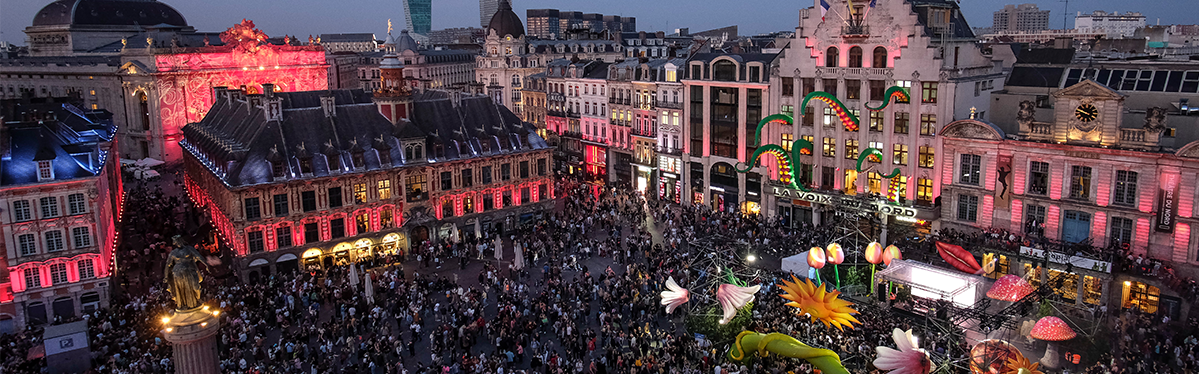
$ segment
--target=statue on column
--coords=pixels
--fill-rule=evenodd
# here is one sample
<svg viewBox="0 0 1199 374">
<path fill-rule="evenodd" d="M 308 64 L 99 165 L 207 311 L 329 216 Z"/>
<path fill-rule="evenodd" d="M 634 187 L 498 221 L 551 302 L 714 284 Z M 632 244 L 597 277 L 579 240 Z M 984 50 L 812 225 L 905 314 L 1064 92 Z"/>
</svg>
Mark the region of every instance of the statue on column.
<svg viewBox="0 0 1199 374">
<path fill-rule="evenodd" d="M 181 236 L 177 235 L 172 238 L 176 248 L 170 254 L 166 262 L 164 273 L 164 280 L 176 304 L 176 310 L 184 311 L 201 307 L 201 291 L 200 284 L 203 279 L 197 264 L 203 264 L 203 259 L 199 252 L 192 246 L 188 245 Z"/>
</svg>

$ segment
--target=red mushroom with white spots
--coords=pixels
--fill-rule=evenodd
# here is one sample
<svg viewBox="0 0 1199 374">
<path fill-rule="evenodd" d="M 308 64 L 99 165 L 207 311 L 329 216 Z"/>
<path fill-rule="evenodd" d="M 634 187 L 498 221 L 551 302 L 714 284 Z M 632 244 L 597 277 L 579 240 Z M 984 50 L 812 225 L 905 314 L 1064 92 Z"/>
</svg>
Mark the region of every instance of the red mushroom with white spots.
<svg viewBox="0 0 1199 374">
<path fill-rule="evenodd" d="M 1023 298 L 1034 291 L 1034 287 L 1022 278 L 1015 275 L 1010 274 L 1002 277 L 995 282 L 987 292 L 986 296 L 993 299 L 1012 302 L 1017 301 Z"/>
<path fill-rule="evenodd" d="M 1051 368 L 1058 368 L 1060 355 L 1058 351 L 1058 342 L 1074 339 L 1077 335 L 1064 321 L 1057 317 L 1050 316 L 1046 316 L 1037 321 L 1030 334 L 1031 338 L 1047 341 L 1049 342 L 1045 354 L 1040 361 L 1043 366 Z"/>
</svg>

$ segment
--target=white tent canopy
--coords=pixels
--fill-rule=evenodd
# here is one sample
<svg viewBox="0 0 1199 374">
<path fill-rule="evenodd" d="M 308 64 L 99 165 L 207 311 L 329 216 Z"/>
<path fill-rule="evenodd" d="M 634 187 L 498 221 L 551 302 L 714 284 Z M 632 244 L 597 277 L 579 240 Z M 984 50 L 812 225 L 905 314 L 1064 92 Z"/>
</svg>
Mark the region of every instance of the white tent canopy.
<svg viewBox="0 0 1199 374">
<path fill-rule="evenodd" d="M 925 298 L 939 300 L 949 300 L 962 307 L 971 307 L 986 294 L 983 287 L 987 286 L 987 279 L 983 277 L 909 260 L 892 261 L 890 266 L 876 274 L 875 283 L 884 281 L 888 281 L 912 286 L 912 295 Z"/>
<path fill-rule="evenodd" d="M 781 261 L 781 270 L 785 272 L 790 272 L 800 277 L 815 278 L 815 271 L 807 264 L 807 259 L 809 251 L 805 251 L 799 254 L 784 258 Z"/>
</svg>

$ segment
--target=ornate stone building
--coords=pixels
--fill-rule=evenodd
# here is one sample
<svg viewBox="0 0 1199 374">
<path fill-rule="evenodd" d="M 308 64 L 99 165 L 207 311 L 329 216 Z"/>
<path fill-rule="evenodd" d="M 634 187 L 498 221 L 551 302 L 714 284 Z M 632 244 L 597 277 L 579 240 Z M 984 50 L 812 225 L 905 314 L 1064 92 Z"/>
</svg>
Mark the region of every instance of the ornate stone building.
<svg viewBox="0 0 1199 374">
<path fill-rule="evenodd" d="M 295 269 L 301 263 L 312 266 L 354 261 L 384 253 L 405 251 L 428 240 L 437 241 L 500 233 L 528 220 L 552 206 L 553 183 L 549 168 L 551 148 L 535 132 L 535 127 L 492 103 L 487 96 L 433 91 L 412 94 L 394 63 L 384 60 L 383 87 L 376 99 L 360 90 L 248 94 L 239 90 L 216 89 L 217 101 L 207 117 L 185 127 L 186 185 L 192 200 L 209 212 L 224 244 L 233 250 L 240 273 L 250 281 L 264 274 Z"/>
<path fill-rule="evenodd" d="M 1002 67 L 979 47 L 956 2 L 948 0 L 853 2 L 830 0 L 827 14 L 821 11 L 822 0 L 816 0 L 813 8 L 801 9 L 795 36 L 782 53 L 776 70 L 770 75 L 770 103 L 764 115 L 783 113 L 795 117 L 792 127 L 773 124 L 764 129 L 763 142 L 785 145 L 807 139 L 814 145 L 813 156 L 794 161 L 801 170 L 801 183 L 820 192 L 822 196 L 835 195 L 895 196 L 900 204 L 917 212 L 900 224 L 908 226 L 920 219 L 930 223 L 937 218 L 941 181 L 936 162 L 940 149 L 939 130 L 950 121 L 976 116 L 985 119 L 991 90 L 1003 88 Z M 762 208 L 768 214 L 792 222 L 819 223 L 834 219 L 837 209 L 828 204 L 784 198 Z M 843 127 L 835 108 L 813 99 L 800 115 L 802 102 L 807 94 L 818 91 L 830 93 L 844 103 L 844 110 L 860 119 L 858 128 Z M 903 87 L 910 95 L 910 101 L 897 103 L 884 93 L 891 86 Z M 882 153 L 859 172 L 856 161 L 867 149 L 877 149 Z M 879 214 L 885 228 L 899 216 Z M 865 106 L 876 107 L 885 102 L 891 102 L 883 111 L 869 111 Z M 899 174 L 889 179 L 881 177 L 898 168 Z"/>
<path fill-rule="evenodd" d="M 82 110 L 60 98 L 27 100 L 0 100 L 0 117 L 4 123 L 4 130 L 0 137 L 0 150 L 5 156 L 0 166 L 0 236 L 5 252 L 0 268 L 0 334 L 13 333 L 29 326 L 42 325 L 57 319 L 67 320 L 109 305 L 109 277 L 114 267 L 114 250 L 123 197 L 118 155 L 113 137 L 116 130 L 109 112 L 102 110 Z"/>
</svg>

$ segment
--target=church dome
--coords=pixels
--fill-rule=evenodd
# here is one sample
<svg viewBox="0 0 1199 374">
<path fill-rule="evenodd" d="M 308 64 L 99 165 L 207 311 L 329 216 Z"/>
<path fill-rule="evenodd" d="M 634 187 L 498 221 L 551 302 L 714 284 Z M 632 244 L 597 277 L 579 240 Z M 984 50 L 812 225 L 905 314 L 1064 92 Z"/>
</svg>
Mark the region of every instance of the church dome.
<svg viewBox="0 0 1199 374">
<path fill-rule="evenodd" d="M 509 0 L 501 0 L 497 11 L 492 18 L 488 26 L 488 32 L 494 31 L 499 37 L 510 36 L 514 38 L 518 38 L 525 35 L 525 31 L 521 20 L 513 11 Z"/>
<path fill-rule="evenodd" d="M 400 36 L 396 41 L 396 49 L 397 53 L 411 50 L 412 51 L 418 51 L 418 45 L 407 29 L 403 29 Z"/>
<path fill-rule="evenodd" d="M 83 26 L 147 26 L 166 25 L 184 27 L 188 25 L 180 13 L 170 6 L 155 0 L 58 0 L 42 8 L 35 16 L 31 26 L 56 26 L 60 25 Z"/>
</svg>

